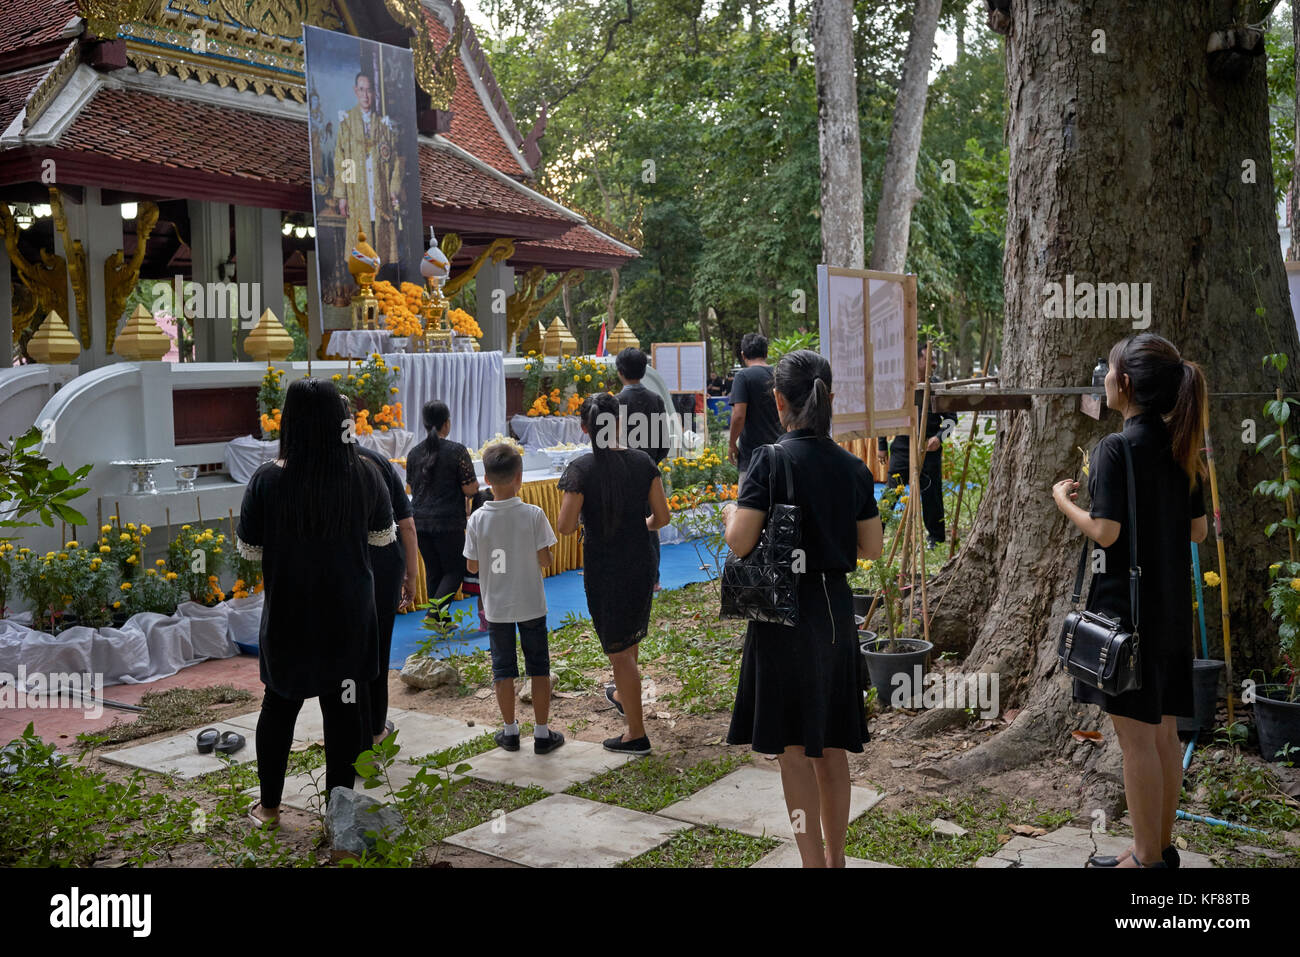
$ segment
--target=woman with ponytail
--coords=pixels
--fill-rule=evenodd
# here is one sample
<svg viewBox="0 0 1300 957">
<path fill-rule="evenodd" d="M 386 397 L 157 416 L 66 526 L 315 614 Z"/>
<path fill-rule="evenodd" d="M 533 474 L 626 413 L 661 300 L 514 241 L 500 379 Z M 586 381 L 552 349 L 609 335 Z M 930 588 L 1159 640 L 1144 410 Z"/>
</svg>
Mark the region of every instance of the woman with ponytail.
<svg viewBox="0 0 1300 957">
<path fill-rule="evenodd" d="M 583 527 L 584 587 L 595 632 L 611 662 L 615 685 L 606 688 L 606 697 L 627 720 L 628 732 L 604 741 L 604 748 L 615 752 L 642 755 L 650 753 L 650 743 L 644 727 L 638 659 L 639 642 L 646 636 L 657 573 L 657 554 L 649 538 L 669 523 L 668 505 L 657 465 L 645 451 L 627 448 L 620 429 L 619 404 L 614 396 L 604 392 L 586 400 L 582 410 L 582 429 L 591 437 L 592 453 L 573 459 L 557 483 L 563 495 L 556 531 L 567 535 L 577 530 L 580 518 Z"/>
<path fill-rule="evenodd" d="M 1055 504 L 1081 532 L 1102 547 L 1105 560 L 1094 574 L 1086 608 L 1120 618 L 1125 628 L 1132 629 L 1127 471 L 1122 443 L 1129 442 L 1133 464 L 1137 518 L 1140 689 L 1112 696 L 1075 681 L 1074 700 L 1099 706 L 1111 716 L 1122 752 L 1125 793 L 1133 831 L 1133 848 L 1119 856 L 1094 856 L 1088 863 L 1095 867 L 1179 867 L 1179 856 L 1171 841 L 1182 781 L 1182 750 L 1177 736 L 1176 716 L 1194 717 L 1191 576 L 1189 543 L 1203 542 L 1208 532 L 1200 480 L 1205 470 L 1199 454 L 1205 429 L 1206 382 L 1199 366 L 1183 359 L 1173 344 L 1156 334 L 1144 333 L 1124 339 L 1112 348 L 1105 382 L 1107 405 L 1124 416 L 1123 433 L 1105 436 L 1089 459 L 1090 512 L 1075 504 L 1078 483 L 1067 478 L 1052 487 Z"/>
<path fill-rule="evenodd" d="M 832 381 L 829 362 L 816 352 L 802 350 L 784 355 L 774 370 L 774 399 L 784 433 L 777 444 L 793 471 L 793 496 L 786 486 L 783 467 L 774 467 L 775 448 L 767 446 L 754 449 L 739 500 L 724 509 L 726 541 L 734 555 L 743 557 L 755 548 L 772 502 L 800 505 L 802 568 L 798 567 L 799 626 L 752 622 L 748 625 L 728 744 L 750 744 L 756 752 L 779 756 L 784 796 L 793 822 L 796 841 L 804 867 L 843 867 L 851 794 L 847 752 L 861 753 L 868 738 L 855 619 L 847 577 L 859 559 L 877 559 L 882 552 L 882 531 L 870 468 L 831 439 Z"/>
<path fill-rule="evenodd" d="M 422 410 L 423 423 L 427 431 L 427 438 L 408 455 L 407 472 L 416 527 L 418 548 L 427 573 L 427 592 L 431 602 L 446 601 L 456 592 L 465 576 L 465 561 L 463 555 L 467 517 L 466 499 L 478 492 L 478 483 L 472 461 L 465 446 L 446 438 L 451 428 L 449 406 L 435 399 L 425 403 Z M 445 606 L 435 605 L 430 617 L 447 614 Z"/>
</svg>

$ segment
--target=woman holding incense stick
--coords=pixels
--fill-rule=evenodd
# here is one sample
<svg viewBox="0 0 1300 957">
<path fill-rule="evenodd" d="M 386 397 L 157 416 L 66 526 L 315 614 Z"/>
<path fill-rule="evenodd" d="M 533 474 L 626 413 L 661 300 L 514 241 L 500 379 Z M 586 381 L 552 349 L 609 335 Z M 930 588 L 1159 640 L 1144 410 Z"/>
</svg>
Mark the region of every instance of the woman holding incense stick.
<svg viewBox="0 0 1300 957">
<path fill-rule="evenodd" d="M 1103 570 L 1094 576 L 1086 608 L 1119 620 L 1125 630 L 1134 630 L 1130 583 L 1129 479 L 1124 444 L 1128 445 L 1132 460 L 1137 539 L 1140 687 L 1114 696 L 1075 681 L 1074 700 L 1100 706 L 1111 718 L 1122 751 L 1125 793 L 1133 831 L 1133 848 L 1118 856 L 1093 856 L 1089 866 L 1178 868 L 1179 856 L 1171 838 L 1182 781 L 1182 750 L 1177 736 L 1176 716 L 1194 716 L 1189 542 L 1200 543 L 1208 534 L 1201 487 L 1206 381 L 1198 364 L 1184 360 L 1174 345 L 1156 334 L 1144 333 L 1123 339 L 1111 349 L 1105 385 L 1107 405 L 1123 415 L 1123 430 L 1103 438 L 1089 459 L 1090 511 L 1076 505 L 1078 482 L 1068 478 L 1053 485 L 1054 502 L 1067 518 L 1104 551 Z"/>
</svg>

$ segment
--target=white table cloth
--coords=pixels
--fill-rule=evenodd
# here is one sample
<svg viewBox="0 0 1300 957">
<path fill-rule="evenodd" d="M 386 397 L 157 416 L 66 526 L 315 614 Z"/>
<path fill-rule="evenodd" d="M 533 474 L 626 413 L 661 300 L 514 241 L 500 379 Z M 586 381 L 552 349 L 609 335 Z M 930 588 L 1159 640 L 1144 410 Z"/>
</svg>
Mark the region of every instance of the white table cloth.
<svg viewBox="0 0 1300 957">
<path fill-rule="evenodd" d="M 235 481 L 246 483 L 261 465 L 274 460 L 279 454 L 279 440 L 263 441 L 250 436 L 239 437 L 227 444 L 223 458 L 226 467 Z M 405 429 L 391 429 L 387 432 L 376 431 L 370 434 L 358 436 L 358 443 L 377 452 L 387 458 L 405 458 L 416 443 L 415 433 Z"/>
<path fill-rule="evenodd" d="M 515 415 L 510 420 L 510 427 L 527 450 L 535 451 L 561 444 L 581 444 L 586 439 L 581 430 L 580 416 L 537 416 Z"/>
<path fill-rule="evenodd" d="M 331 334 L 328 349 L 331 354 L 346 358 L 365 359 L 374 353 L 386 354 L 394 352 L 392 332 L 384 330 L 338 330 Z"/>
<path fill-rule="evenodd" d="M 423 404 L 432 399 L 439 399 L 448 405 L 452 417 L 449 438 L 475 450 L 495 434 L 506 431 L 506 393 L 503 357 L 500 351 L 474 353 L 384 354 L 385 363 L 399 367 L 397 399 L 402 403 L 405 426 L 421 441 L 426 435 L 420 417 Z"/>
</svg>

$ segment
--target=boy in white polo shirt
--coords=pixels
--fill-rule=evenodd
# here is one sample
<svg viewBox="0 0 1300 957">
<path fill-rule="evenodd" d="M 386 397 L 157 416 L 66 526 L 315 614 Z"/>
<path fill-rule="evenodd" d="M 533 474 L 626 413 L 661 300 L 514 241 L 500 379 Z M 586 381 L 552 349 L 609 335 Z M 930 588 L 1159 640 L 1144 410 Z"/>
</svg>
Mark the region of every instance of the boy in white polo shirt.
<svg viewBox="0 0 1300 957">
<path fill-rule="evenodd" d="M 524 502 L 517 496 L 522 485 L 522 457 L 509 444 L 490 445 L 483 453 L 484 473 L 494 497 L 471 515 L 466 530 L 464 554 L 469 572 L 478 574 L 483 608 L 489 627 L 494 686 L 505 727 L 494 736 L 498 746 L 509 751 L 519 751 L 520 736 L 515 714 L 514 680 L 518 677 L 515 631 L 517 625 L 527 673 L 531 680 L 535 716 L 534 749 L 537 754 L 547 754 L 564 744 L 565 736 L 547 727 L 551 689 L 547 623 L 547 607 L 541 570 L 552 563 L 551 547 L 558 540 L 541 508 Z"/>
</svg>

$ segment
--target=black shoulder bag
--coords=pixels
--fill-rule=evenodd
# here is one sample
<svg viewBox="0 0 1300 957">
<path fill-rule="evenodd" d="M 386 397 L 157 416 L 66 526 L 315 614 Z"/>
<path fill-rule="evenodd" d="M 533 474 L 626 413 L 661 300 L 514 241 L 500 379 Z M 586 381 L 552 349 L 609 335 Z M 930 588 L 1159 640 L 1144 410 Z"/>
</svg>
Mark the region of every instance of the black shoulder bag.
<svg viewBox="0 0 1300 957">
<path fill-rule="evenodd" d="M 1126 468 L 1129 551 L 1130 555 L 1129 582 L 1132 624 L 1131 634 L 1124 631 L 1120 620 L 1098 613 L 1079 609 L 1085 571 L 1092 544 L 1085 536 L 1071 599 L 1074 609 L 1066 617 L 1058 643 L 1058 655 L 1061 665 L 1071 676 L 1112 696 L 1141 688 L 1141 669 L 1139 653 L 1139 590 L 1141 573 L 1137 556 L 1136 505 L 1134 472 L 1129 441 L 1120 433 Z"/>
<path fill-rule="evenodd" d="M 785 500 L 793 500 L 793 473 L 788 453 L 775 443 L 763 447 L 769 456 L 769 507 L 763 529 L 755 548 L 742 559 L 730 554 L 721 572 L 721 618 L 745 619 L 793 627 L 799 624 L 798 579 L 793 569 L 794 550 L 799 547 L 801 538 L 801 511 L 798 505 L 777 503 L 774 494 L 779 464 L 783 466 Z"/>
</svg>

